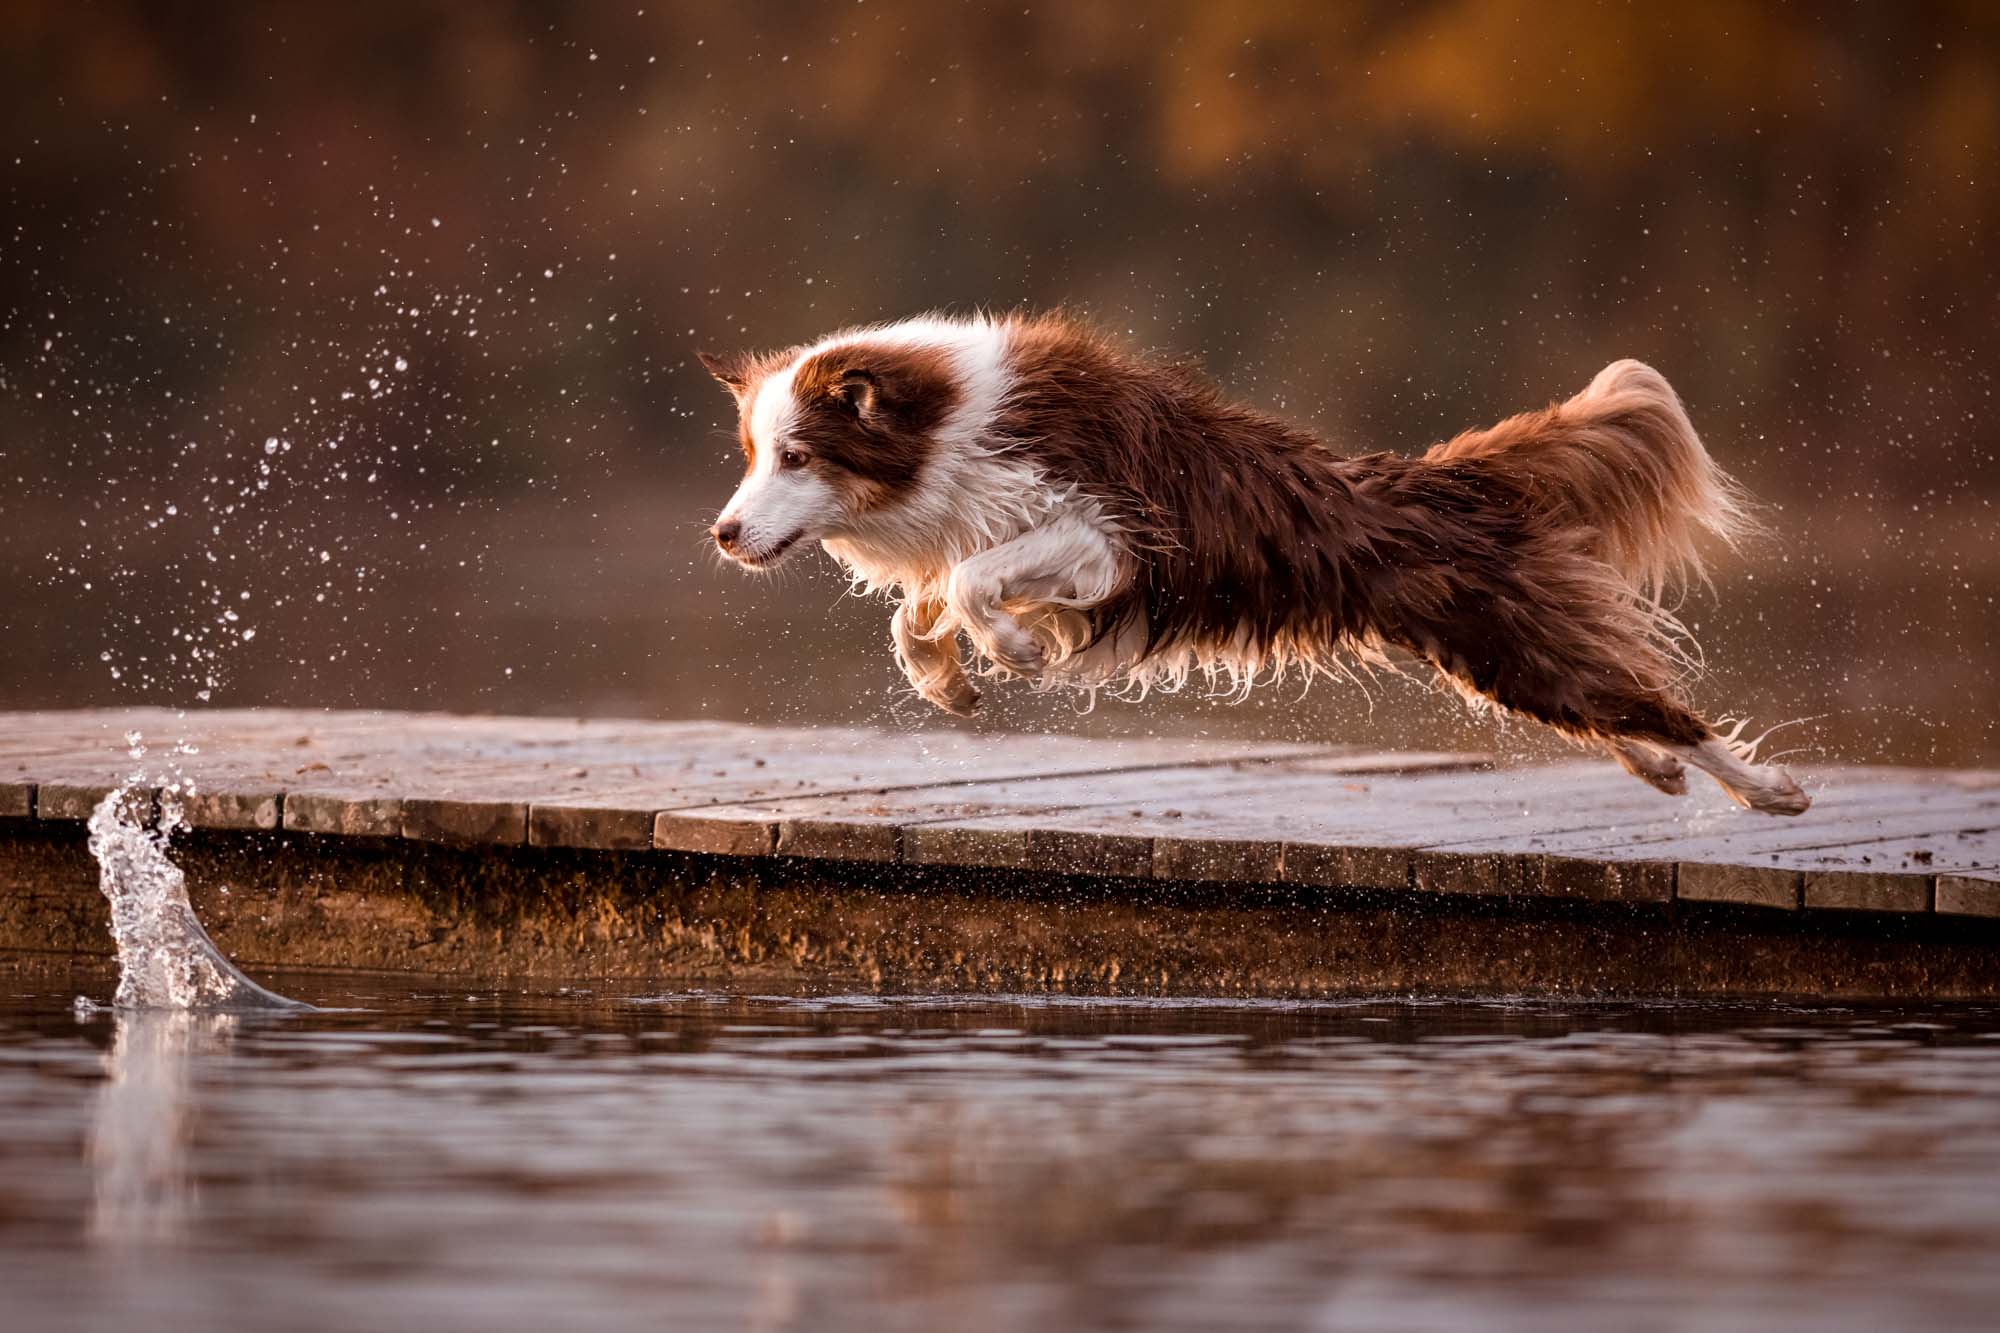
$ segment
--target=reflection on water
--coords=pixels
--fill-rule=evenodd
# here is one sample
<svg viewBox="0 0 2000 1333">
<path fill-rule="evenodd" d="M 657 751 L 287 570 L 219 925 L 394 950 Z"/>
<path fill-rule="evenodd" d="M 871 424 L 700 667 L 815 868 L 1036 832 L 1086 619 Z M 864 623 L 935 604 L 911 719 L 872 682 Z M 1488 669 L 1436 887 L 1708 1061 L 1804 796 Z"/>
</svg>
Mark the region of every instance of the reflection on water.
<svg viewBox="0 0 2000 1333">
<path fill-rule="evenodd" d="M 105 1078 L 97 1090 L 91 1115 L 87 1152 L 94 1188 L 87 1233 L 94 1239 L 110 1242 L 155 1242 L 175 1239 L 186 1231 L 197 1197 L 188 1162 L 193 1129 L 189 1081 L 192 1059 L 220 1055 L 236 1019 L 229 1014 L 166 1010 L 130 1010 L 115 1014 L 111 1049 L 104 1058 Z"/>
<path fill-rule="evenodd" d="M 283 988 L 359 1010 L 285 1015 L 100 1014 L 75 1022 L 55 994 L 0 1003 L 0 1280 L 27 1328 L 112 1328 L 169 1312 L 174 1327 L 953 1329 L 1078 1328 L 1886 1328 L 1987 1326 L 2000 1284 L 1986 1257 L 2000 1213 L 2000 1009 L 1119 1002 L 402 992 L 381 981 L 292 977 Z"/>
</svg>

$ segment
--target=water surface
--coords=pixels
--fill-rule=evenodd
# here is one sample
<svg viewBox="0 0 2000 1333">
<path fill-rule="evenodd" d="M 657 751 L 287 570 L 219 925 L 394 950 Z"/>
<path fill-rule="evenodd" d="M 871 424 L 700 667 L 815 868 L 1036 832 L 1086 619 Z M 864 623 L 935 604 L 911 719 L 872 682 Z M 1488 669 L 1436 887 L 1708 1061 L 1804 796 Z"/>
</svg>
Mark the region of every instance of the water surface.
<svg viewBox="0 0 2000 1333">
<path fill-rule="evenodd" d="M 538 988 L 426 990 L 374 978 L 287 977 L 278 989 L 333 1010 L 289 1015 L 72 1011 L 78 985 L 10 980 L 0 1019 L 0 1278 L 12 1329 L 783 1329 L 1991 1328 L 2000 1288 L 1990 1249 L 2000 1221 L 2000 1010 L 1427 1003 L 1202 1003 L 617 993 Z"/>
</svg>

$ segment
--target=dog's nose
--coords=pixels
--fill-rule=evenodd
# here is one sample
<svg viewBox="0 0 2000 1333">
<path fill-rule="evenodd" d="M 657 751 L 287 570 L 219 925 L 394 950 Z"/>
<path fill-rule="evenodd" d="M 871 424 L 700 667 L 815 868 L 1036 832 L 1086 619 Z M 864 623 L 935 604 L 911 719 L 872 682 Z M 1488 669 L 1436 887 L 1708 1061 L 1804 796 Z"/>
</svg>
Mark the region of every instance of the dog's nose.
<svg viewBox="0 0 2000 1333">
<path fill-rule="evenodd" d="M 726 550 L 734 546 L 740 537 L 742 529 L 741 521 L 733 518 L 718 520 L 710 530 L 712 535 L 718 546 Z"/>
</svg>

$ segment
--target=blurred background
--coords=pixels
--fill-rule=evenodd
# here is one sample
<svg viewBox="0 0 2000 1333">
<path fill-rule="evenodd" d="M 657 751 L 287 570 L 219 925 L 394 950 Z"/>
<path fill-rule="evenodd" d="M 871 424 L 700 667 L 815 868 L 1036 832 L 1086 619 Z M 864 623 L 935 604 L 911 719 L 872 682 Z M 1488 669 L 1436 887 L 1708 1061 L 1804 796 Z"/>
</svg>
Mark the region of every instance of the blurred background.
<svg viewBox="0 0 2000 1333">
<path fill-rule="evenodd" d="M 1822 760 L 1990 763 L 2000 760 L 1995 362 L 2000 260 L 2000 7 L 1987 2 L 1669 5 L 1510 0 L 1061 3 L 282 3 L 185 5 L 8 0 L 0 26 L 6 136 L 0 172 L 0 707 L 287 704 L 948 726 L 904 689 L 887 652 L 885 606 L 854 598 L 821 556 L 765 580 L 716 566 L 702 532 L 738 475 L 732 405 L 692 360 L 697 347 L 774 346 L 918 309 L 1071 305 L 1151 349 L 1199 359 L 1230 391 L 1315 428 L 1342 450 L 1408 449 L 1574 391 L 1615 356 L 1653 360 L 1681 390 L 1712 451 L 1770 504 L 1771 540 L 1732 558 L 1683 607 L 1712 664 L 1697 693 L 1710 712 L 1794 723 L 1771 743 Z M 1548 751 L 1532 729 L 1503 729 L 1412 683 L 1267 689 L 1243 705 L 1186 695 L 1134 705 L 994 690 L 982 728 L 1236 734 Z"/>
</svg>

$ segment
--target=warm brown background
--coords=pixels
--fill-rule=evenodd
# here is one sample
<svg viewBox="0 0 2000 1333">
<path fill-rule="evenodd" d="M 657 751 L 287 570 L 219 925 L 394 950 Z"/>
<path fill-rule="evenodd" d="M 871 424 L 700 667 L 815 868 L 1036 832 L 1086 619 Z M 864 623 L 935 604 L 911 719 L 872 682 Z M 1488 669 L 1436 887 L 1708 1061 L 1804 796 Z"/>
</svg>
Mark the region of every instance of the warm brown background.
<svg viewBox="0 0 2000 1333">
<path fill-rule="evenodd" d="M 1690 602 L 1713 664 L 1703 700 L 1766 720 L 1814 716 L 1787 734 L 1814 756 L 1964 763 L 1997 759 L 1995 390 L 2000 244 L 2000 9 L 1990 4 L 1140 3 L 102 4 L 13 0 L 0 23 L 6 139 L 0 158 L 0 706 L 195 701 L 188 641 L 222 647 L 215 701 L 938 723 L 896 687 L 880 607 L 847 600 L 823 560 L 762 583 L 713 567 L 700 528 L 735 479 L 725 400 L 690 362 L 695 346 L 781 342 L 925 307 L 1073 303 L 1154 348 L 1200 357 L 1231 388 L 1355 448 L 1410 447 L 1576 388 L 1614 355 L 1651 358 L 1680 386 L 1715 453 L 1774 505 L 1775 541 L 1718 567 L 1717 596 Z M 1492 727 L 1406 685 L 1271 690 L 1249 705 L 1108 702 L 1080 722 L 1071 703 L 1012 691 L 984 725 L 1258 732 L 1417 743 L 1494 744 Z"/>
</svg>

